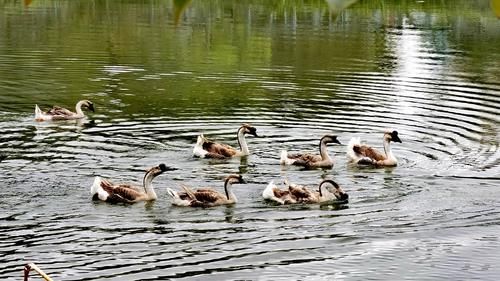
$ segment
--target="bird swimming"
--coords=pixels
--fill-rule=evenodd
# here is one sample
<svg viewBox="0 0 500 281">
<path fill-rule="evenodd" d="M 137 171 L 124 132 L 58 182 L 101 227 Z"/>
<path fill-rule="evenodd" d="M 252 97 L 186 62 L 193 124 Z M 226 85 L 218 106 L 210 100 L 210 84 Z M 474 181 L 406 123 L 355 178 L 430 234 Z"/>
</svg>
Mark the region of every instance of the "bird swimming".
<svg viewBox="0 0 500 281">
<path fill-rule="evenodd" d="M 152 183 L 153 179 L 158 176 L 167 171 L 175 170 L 175 168 L 169 167 L 164 164 L 160 164 L 147 170 L 144 176 L 142 186 L 120 183 L 116 184 L 106 179 L 96 176 L 91 187 L 92 200 L 99 200 L 114 203 L 133 203 L 141 201 L 149 201 L 156 200 L 157 196 L 154 190 Z"/>
<path fill-rule="evenodd" d="M 211 141 L 206 138 L 201 134 L 198 138 L 193 150 L 193 155 L 202 158 L 211 158 L 222 159 L 226 158 L 242 156 L 246 156 L 250 154 L 247 143 L 246 142 L 245 135 L 248 134 L 258 137 L 256 130 L 256 128 L 248 124 L 244 124 L 237 130 L 237 137 L 240 148 L 239 150 L 228 145 Z"/>
<path fill-rule="evenodd" d="M 332 168 L 334 164 L 333 159 L 329 155 L 327 149 L 327 143 L 334 143 L 341 144 L 336 135 L 325 135 L 320 139 L 319 144 L 319 154 L 305 153 L 297 153 L 293 154 L 289 153 L 288 154 L 286 150 L 282 150 L 280 160 L 280 165 L 292 165 L 301 166 L 307 168 Z"/>
<path fill-rule="evenodd" d="M 184 191 L 185 192 L 177 192 L 170 188 L 166 189 L 171 198 L 172 204 L 177 206 L 194 207 L 210 207 L 222 205 L 227 205 L 237 203 L 238 200 L 232 190 L 232 184 L 238 184 L 245 183 L 241 175 L 230 175 L 224 179 L 224 193 L 219 192 L 211 188 L 201 188 L 194 190 L 185 185 L 181 185 Z"/>
<path fill-rule="evenodd" d="M 347 147 L 347 155 L 350 161 L 356 164 L 361 165 L 386 166 L 396 166 L 398 162 L 396 158 L 391 149 L 390 142 L 397 142 L 402 143 L 397 131 L 392 131 L 388 130 L 384 132 L 383 141 L 384 153 L 381 152 L 374 148 L 370 146 L 365 144 L 361 144 L 359 137 L 351 139 Z"/>
<path fill-rule="evenodd" d="M 65 108 L 57 106 L 53 106 L 53 108 L 46 112 L 44 112 L 35 104 L 35 120 L 40 122 L 45 121 L 69 120 L 80 119 L 86 117 L 82 109 L 85 108 L 94 112 L 95 112 L 94 106 L 92 102 L 88 100 L 81 100 L 76 104 L 75 108 L 76 112 L 73 112 Z"/>
</svg>

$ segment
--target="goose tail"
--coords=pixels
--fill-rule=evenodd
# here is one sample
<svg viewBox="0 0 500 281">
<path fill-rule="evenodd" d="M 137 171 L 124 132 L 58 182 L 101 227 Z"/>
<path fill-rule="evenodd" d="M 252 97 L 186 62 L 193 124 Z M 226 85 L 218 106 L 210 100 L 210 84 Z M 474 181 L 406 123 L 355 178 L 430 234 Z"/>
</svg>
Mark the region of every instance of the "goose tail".
<svg viewBox="0 0 500 281">
<path fill-rule="evenodd" d="M 91 195 L 94 196 L 97 194 L 98 198 L 101 200 L 105 201 L 109 195 L 102 187 L 101 183 L 102 185 L 103 180 L 101 177 L 97 176 L 96 176 L 90 190 Z"/>
<path fill-rule="evenodd" d="M 280 164 L 283 165 L 292 165 L 295 161 L 294 159 L 290 159 L 288 158 L 288 154 L 286 150 L 282 150 L 281 152 L 280 159 Z"/>
<path fill-rule="evenodd" d="M 347 154 L 348 158 L 352 161 L 356 161 L 360 158 L 356 153 L 354 150 L 354 146 L 362 144 L 360 142 L 360 138 L 358 137 L 352 137 L 347 146 Z"/>
<path fill-rule="evenodd" d="M 274 188 L 277 188 L 277 186 L 275 185 L 273 180 L 272 179 L 264 190 L 262 194 L 263 198 L 266 200 L 270 200 L 276 202 L 280 204 L 284 204 L 284 201 L 278 198 L 274 195 Z"/>
<path fill-rule="evenodd" d="M 197 137 L 197 141 L 193 149 L 193 155 L 197 157 L 204 158 L 207 153 L 208 152 L 203 149 L 203 144 L 205 143 L 206 139 L 203 135 L 204 134 L 202 134 Z"/>
<path fill-rule="evenodd" d="M 35 106 L 35 120 L 38 121 L 42 121 L 44 120 L 43 115 L 43 113 L 37 104 Z"/>
<path fill-rule="evenodd" d="M 167 188 L 167 194 L 171 197 L 172 201 L 176 200 L 180 200 L 180 197 L 178 193 L 172 189 L 171 188 Z"/>
<path fill-rule="evenodd" d="M 167 188 L 167 194 L 170 196 L 171 200 L 171 204 L 177 206 L 191 206 L 191 200 L 184 200 L 180 197 L 179 193 L 170 188 Z"/>
</svg>

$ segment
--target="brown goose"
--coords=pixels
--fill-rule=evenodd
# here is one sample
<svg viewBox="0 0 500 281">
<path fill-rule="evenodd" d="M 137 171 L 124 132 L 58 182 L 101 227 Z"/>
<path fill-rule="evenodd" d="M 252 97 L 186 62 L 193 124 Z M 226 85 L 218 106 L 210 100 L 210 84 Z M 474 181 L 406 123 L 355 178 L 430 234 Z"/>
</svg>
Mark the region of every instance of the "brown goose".
<svg viewBox="0 0 500 281">
<path fill-rule="evenodd" d="M 152 185 L 152 180 L 157 176 L 165 172 L 166 171 L 175 170 L 175 168 L 167 167 L 164 163 L 147 170 L 143 180 L 143 186 L 138 186 L 127 184 L 115 184 L 98 176 L 95 177 L 94 182 L 91 188 L 92 199 L 104 201 L 112 203 L 132 203 L 142 201 L 149 201 L 156 200 L 157 196 Z"/>
<path fill-rule="evenodd" d="M 282 150 L 281 154 L 280 163 L 282 165 L 292 165 L 301 166 L 307 168 L 332 168 L 334 164 L 333 159 L 328 155 L 327 146 L 328 143 L 335 143 L 340 144 L 336 136 L 332 135 L 324 135 L 320 140 L 319 144 L 319 148 L 320 154 L 301 153 L 295 154 L 289 154 L 286 150 Z"/>
<path fill-rule="evenodd" d="M 349 197 L 335 181 L 326 179 L 319 184 L 317 191 L 314 191 L 304 186 L 300 186 L 286 183 L 288 185 L 288 189 L 279 189 L 272 180 L 263 192 L 263 198 L 267 200 L 273 201 L 283 205 L 302 203 L 303 204 L 313 204 L 336 200 L 346 201 Z M 324 186 L 329 184 L 334 187 L 333 192 Z"/>
<path fill-rule="evenodd" d="M 75 108 L 76 112 L 73 112 L 67 109 L 57 106 L 53 106 L 53 108 L 46 112 L 44 112 L 35 104 L 35 121 L 67 120 L 71 120 L 84 118 L 85 116 L 81 108 L 86 108 L 94 112 L 94 107 L 92 102 L 88 100 L 82 100 L 77 103 Z"/>
<path fill-rule="evenodd" d="M 243 124 L 237 131 L 237 137 L 240 148 L 240 151 L 228 145 L 215 142 L 211 141 L 207 139 L 202 135 L 198 136 L 196 145 L 193 150 L 193 155 L 202 158 L 215 158 L 220 159 L 241 156 L 245 156 L 249 155 L 249 150 L 245 138 L 245 134 L 249 134 L 258 137 L 256 132 L 256 128 L 252 126 L 247 124 Z"/>
<path fill-rule="evenodd" d="M 398 135 L 398 131 L 386 131 L 383 137 L 384 153 L 380 152 L 372 147 L 365 144 L 361 144 L 359 138 L 352 138 L 349 143 L 347 147 L 347 155 L 351 162 L 361 165 L 388 166 L 397 166 L 397 160 L 392 151 L 390 145 L 391 142 L 397 142 L 402 143 Z"/>
<path fill-rule="evenodd" d="M 221 193 L 211 188 L 202 188 L 195 190 L 193 190 L 186 186 L 182 185 L 184 192 L 177 192 L 172 189 L 168 188 L 167 189 L 168 194 L 170 195 L 172 204 L 177 206 L 200 207 L 209 207 L 221 205 L 225 205 L 237 203 L 237 199 L 232 190 L 232 184 L 245 183 L 241 175 L 230 175 L 225 179 L 224 184 L 224 193 Z"/>
</svg>

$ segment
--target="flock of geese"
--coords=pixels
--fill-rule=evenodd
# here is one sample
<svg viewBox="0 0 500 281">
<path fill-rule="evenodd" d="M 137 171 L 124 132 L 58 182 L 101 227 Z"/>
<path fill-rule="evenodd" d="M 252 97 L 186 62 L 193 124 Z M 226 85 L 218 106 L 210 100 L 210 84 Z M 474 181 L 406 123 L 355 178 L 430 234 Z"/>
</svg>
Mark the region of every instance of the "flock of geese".
<svg viewBox="0 0 500 281">
<path fill-rule="evenodd" d="M 347 203 L 349 196 L 337 183 L 329 178 L 320 182 L 317 189 L 284 181 L 284 188 L 279 188 L 272 180 L 267 186 L 262 193 L 263 198 L 281 205 L 296 204 L 313 204 L 329 202 Z M 168 171 L 177 170 L 164 164 L 160 164 L 147 170 L 141 186 L 121 183 L 114 183 L 106 179 L 96 176 L 91 187 L 92 199 L 115 203 L 132 203 L 142 201 L 150 201 L 158 199 L 152 184 L 154 178 Z M 233 192 L 232 185 L 246 183 L 241 175 L 229 175 L 224 181 L 224 193 L 209 187 L 194 189 L 181 183 L 182 192 L 167 188 L 167 193 L 171 199 L 171 203 L 176 206 L 197 207 L 209 207 L 237 203 L 237 198 Z M 361 143 L 359 138 L 352 138 L 347 147 L 347 158 L 356 165 L 383 166 L 397 166 L 397 160 L 390 147 L 391 142 L 401 142 L 397 131 L 386 131 L 383 136 L 384 153 L 379 151 L 372 147 Z M 228 145 L 209 140 L 202 133 L 198 138 L 193 150 L 193 155 L 202 158 L 224 159 L 234 157 L 246 156 L 250 154 L 245 138 L 246 134 L 258 137 L 256 128 L 248 124 L 244 124 L 237 130 L 238 149 Z M 280 165 L 294 165 L 309 169 L 321 168 L 328 169 L 333 168 L 334 162 L 327 152 L 327 144 L 332 143 L 341 144 L 335 135 L 324 135 L 319 142 L 319 154 L 307 153 L 289 153 L 285 150 L 281 151 Z M 76 105 L 75 112 L 56 106 L 45 112 L 35 105 L 35 121 L 41 121 L 72 120 L 84 118 L 83 108 L 94 111 L 93 103 L 88 100 L 81 100 Z"/>
</svg>

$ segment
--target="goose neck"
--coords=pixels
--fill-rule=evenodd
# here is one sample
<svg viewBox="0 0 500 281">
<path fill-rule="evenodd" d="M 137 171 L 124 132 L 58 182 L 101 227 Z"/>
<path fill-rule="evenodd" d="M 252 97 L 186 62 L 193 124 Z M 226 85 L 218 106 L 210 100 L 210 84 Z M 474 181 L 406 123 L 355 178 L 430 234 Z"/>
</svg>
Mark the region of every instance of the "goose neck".
<svg viewBox="0 0 500 281">
<path fill-rule="evenodd" d="M 239 144 L 242 154 L 243 155 L 249 155 L 249 151 L 248 146 L 246 142 L 244 128 L 242 127 L 240 127 L 237 133 L 238 144 Z"/>
<path fill-rule="evenodd" d="M 238 202 L 237 201 L 237 199 L 234 193 L 233 192 L 232 187 L 232 183 L 230 183 L 230 178 L 229 178 L 225 180 L 224 187 L 225 194 L 228 201 Z"/>
<path fill-rule="evenodd" d="M 327 146 L 326 142 L 322 139 L 320 141 L 319 147 L 320 153 L 322 160 L 331 160 L 327 150 Z"/>
<path fill-rule="evenodd" d="M 85 115 L 84 114 L 82 110 L 82 106 L 84 102 L 85 101 L 80 101 L 76 104 L 75 108 L 77 115 L 81 116 Z"/>
<path fill-rule="evenodd" d="M 150 198 L 156 199 L 157 197 L 156 192 L 155 194 L 154 188 L 152 184 L 152 182 L 155 177 L 152 172 L 148 172 L 144 177 L 143 182 L 144 191 L 148 196 Z"/>
</svg>

